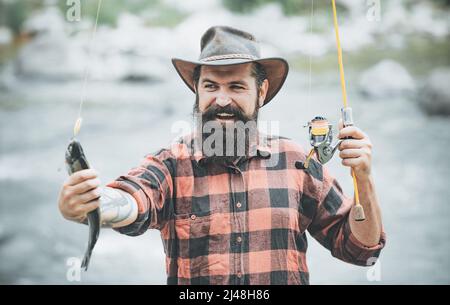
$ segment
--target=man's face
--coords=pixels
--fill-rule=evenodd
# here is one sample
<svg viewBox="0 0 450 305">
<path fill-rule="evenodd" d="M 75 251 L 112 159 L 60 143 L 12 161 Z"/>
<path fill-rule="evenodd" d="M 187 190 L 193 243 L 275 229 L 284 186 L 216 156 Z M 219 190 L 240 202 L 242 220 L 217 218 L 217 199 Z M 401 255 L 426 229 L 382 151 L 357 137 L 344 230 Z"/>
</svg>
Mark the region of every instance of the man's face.
<svg viewBox="0 0 450 305">
<path fill-rule="evenodd" d="M 232 66 L 203 66 L 200 72 L 200 76 L 196 89 L 196 103 L 193 111 L 201 117 L 201 128 L 203 143 L 203 151 L 206 155 L 214 157 L 217 162 L 235 160 L 238 156 L 248 155 L 251 149 L 250 142 L 256 137 L 257 125 L 256 125 L 258 110 L 265 98 L 268 86 L 267 80 L 258 88 L 255 77 L 251 74 L 252 64 L 245 64 Z"/>
<path fill-rule="evenodd" d="M 258 108 L 263 104 L 267 91 L 268 81 L 264 81 L 262 86 L 258 89 L 255 78 L 251 75 L 252 63 L 230 66 L 202 66 L 200 76 L 196 89 L 197 93 L 197 103 L 196 108 L 207 120 L 216 120 L 223 123 L 231 122 L 240 120 L 244 121 L 255 120 Z"/>
</svg>

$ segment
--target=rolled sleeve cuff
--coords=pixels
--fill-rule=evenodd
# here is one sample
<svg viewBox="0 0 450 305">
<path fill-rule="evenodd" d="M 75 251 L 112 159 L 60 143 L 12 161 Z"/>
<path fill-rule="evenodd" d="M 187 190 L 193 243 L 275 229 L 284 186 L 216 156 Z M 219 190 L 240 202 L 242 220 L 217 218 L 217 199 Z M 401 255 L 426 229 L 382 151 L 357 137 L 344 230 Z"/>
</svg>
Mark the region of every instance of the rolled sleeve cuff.
<svg viewBox="0 0 450 305">
<path fill-rule="evenodd" d="M 381 251 L 384 247 L 386 242 L 386 235 L 384 231 L 381 232 L 380 237 L 378 244 L 373 246 L 369 247 L 361 243 L 354 235 L 351 231 L 349 221 L 346 221 L 344 227 L 345 245 L 346 251 L 349 255 L 351 257 L 352 263 L 362 266 L 371 266 L 375 264 L 379 256 Z"/>
<path fill-rule="evenodd" d="M 134 183 L 124 179 L 126 177 L 122 176 L 120 181 L 116 180 L 109 183 L 107 186 L 113 188 L 119 189 L 128 193 L 136 200 L 138 207 L 138 215 L 135 221 L 128 225 L 121 227 L 112 229 L 120 233 L 131 236 L 137 236 L 142 234 L 148 229 L 149 211 L 145 206 L 144 202 L 145 198 L 142 198 L 144 195 L 142 191 L 137 191 Z"/>
</svg>

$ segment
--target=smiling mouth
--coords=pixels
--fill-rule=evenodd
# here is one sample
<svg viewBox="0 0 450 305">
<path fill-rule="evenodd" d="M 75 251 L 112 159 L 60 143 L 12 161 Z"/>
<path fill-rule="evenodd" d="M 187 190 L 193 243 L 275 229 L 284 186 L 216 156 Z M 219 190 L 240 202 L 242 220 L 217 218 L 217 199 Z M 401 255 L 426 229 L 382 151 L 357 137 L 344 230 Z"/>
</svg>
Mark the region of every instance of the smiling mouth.
<svg viewBox="0 0 450 305">
<path fill-rule="evenodd" d="M 232 114 L 221 112 L 223 113 L 220 113 L 216 114 L 216 118 L 222 120 L 234 120 L 235 116 L 236 115 Z"/>
</svg>

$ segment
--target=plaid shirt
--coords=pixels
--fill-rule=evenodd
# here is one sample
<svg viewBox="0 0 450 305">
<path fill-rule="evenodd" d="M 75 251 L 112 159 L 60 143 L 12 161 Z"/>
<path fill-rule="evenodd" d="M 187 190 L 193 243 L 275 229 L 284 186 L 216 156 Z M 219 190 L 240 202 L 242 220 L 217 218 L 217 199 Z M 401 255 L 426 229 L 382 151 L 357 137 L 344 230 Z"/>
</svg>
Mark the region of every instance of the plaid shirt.
<svg viewBox="0 0 450 305">
<path fill-rule="evenodd" d="M 385 233 L 381 234 L 379 244 L 369 248 L 361 244 L 351 232 L 348 217 L 353 201 L 346 197 L 338 183 L 321 164 L 313 160 L 308 171 L 297 169 L 295 165 L 296 161 L 305 161 L 306 155 L 300 146 L 285 138 L 265 138 L 265 144 L 258 145 L 254 156 L 226 165 L 211 162 L 196 149 L 191 137 L 185 137 L 179 142 L 146 157 L 141 165 L 107 185 L 129 192 L 137 202 L 139 211 L 137 220 L 128 226 L 116 229 L 121 233 L 133 236 L 140 235 L 150 228 L 160 230 L 166 256 L 167 284 L 309 284 L 309 275 L 306 261 L 307 241 L 306 230 L 336 257 L 349 263 L 365 266 L 369 258 L 377 258 L 385 243 Z"/>
</svg>

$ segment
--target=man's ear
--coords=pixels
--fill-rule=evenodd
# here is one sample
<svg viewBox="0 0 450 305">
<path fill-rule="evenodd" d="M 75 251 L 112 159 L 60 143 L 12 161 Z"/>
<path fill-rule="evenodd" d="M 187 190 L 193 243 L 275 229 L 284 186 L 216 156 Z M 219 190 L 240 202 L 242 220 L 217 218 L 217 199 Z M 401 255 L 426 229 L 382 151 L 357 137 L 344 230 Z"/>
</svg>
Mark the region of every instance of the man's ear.
<svg viewBox="0 0 450 305">
<path fill-rule="evenodd" d="M 259 89 L 259 94 L 258 101 L 259 107 L 262 107 L 264 103 L 264 101 L 266 97 L 269 86 L 269 82 L 268 79 L 265 79 L 262 84 L 260 88 Z"/>
</svg>

